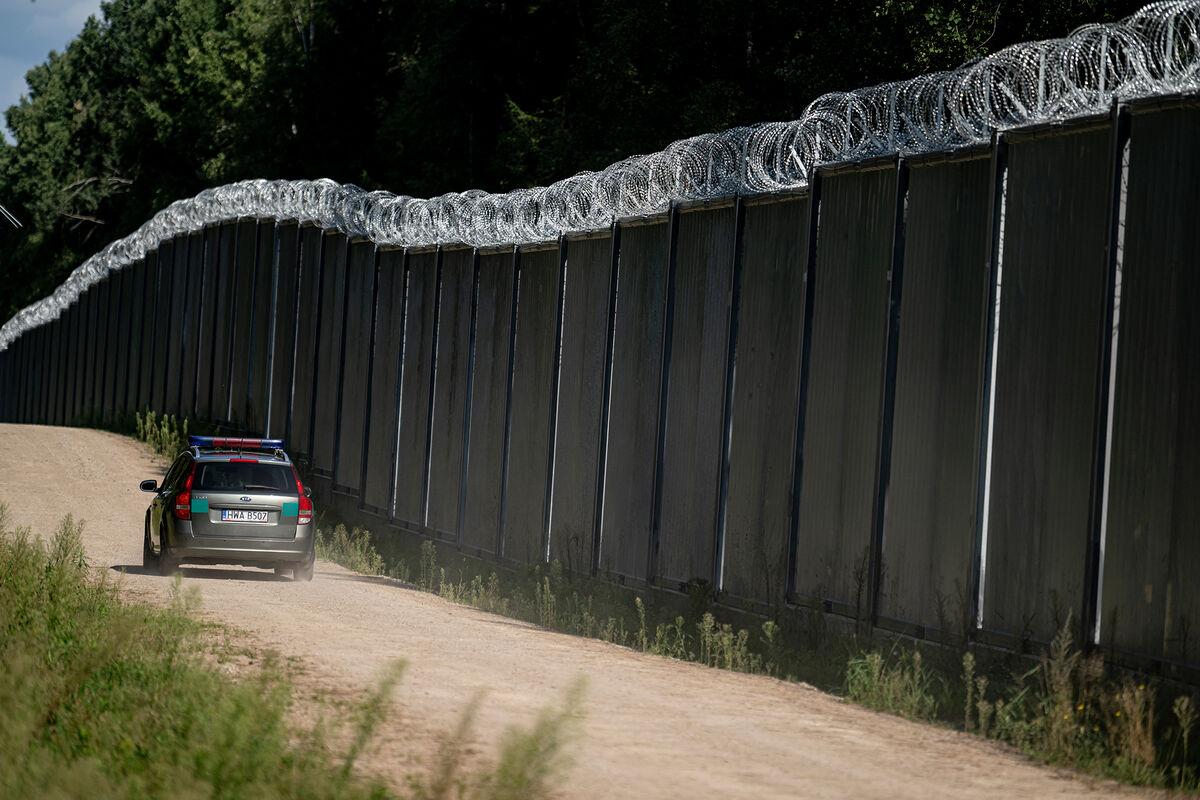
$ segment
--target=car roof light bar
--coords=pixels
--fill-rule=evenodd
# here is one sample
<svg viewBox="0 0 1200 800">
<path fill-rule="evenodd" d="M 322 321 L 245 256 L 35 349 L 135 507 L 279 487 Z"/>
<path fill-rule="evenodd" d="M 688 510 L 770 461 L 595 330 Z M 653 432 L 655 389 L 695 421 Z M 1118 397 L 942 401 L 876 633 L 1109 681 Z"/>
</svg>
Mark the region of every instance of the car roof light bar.
<svg viewBox="0 0 1200 800">
<path fill-rule="evenodd" d="M 189 435 L 188 440 L 189 446 L 195 448 L 219 448 L 230 449 L 239 451 L 248 450 L 284 451 L 284 439 L 277 439 L 203 436 Z"/>
</svg>

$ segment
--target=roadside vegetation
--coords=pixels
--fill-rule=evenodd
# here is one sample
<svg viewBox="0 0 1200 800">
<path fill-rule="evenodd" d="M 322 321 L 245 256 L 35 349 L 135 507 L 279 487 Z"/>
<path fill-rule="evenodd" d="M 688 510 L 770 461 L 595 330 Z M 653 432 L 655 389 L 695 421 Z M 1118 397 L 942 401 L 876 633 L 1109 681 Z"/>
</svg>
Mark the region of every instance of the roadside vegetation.
<svg viewBox="0 0 1200 800">
<path fill-rule="evenodd" d="M 150 445 L 157 454 L 172 459 L 183 450 L 187 442 L 189 421 L 186 417 L 179 419 L 172 415 L 164 414 L 160 416 L 150 409 L 144 412 L 135 412 L 136 439 Z"/>
<path fill-rule="evenodd" d="M 683 595 L 641 594 L 608 582 L 571 574 L 557 562 L 509 569 L 462 556 L 425 539 L 416 547 L 403 545 L 398 536 L 379 541 L 367 530 L 322 522 L 318 527 L 318 555 L 364 574 L 386 576 L 449 600 L 571 634 L 592 637 L 645 652 L 720 668 L 806 682 L 865 706 L 917 720 L 953 727 L 1015 746 L 1035 760 L 1078 768 L 1131 784 L 1200 791 L 1197 699 L 1190 689 L 1107 667 L 1099 654 L 1085 655 L 1072 640 L 1070 618 L 1047 650 L 1037 658 L 973 647 L 961 633 L 948 645 L 938 646 L 880 634 L 852 624 L 837 629 L 820 614 L 788 613 L 767 620 L 714 606 L 708 586 L 699 585 Z"/>
<path fill-rule="evenodd" d="M 403 672 L 403 663 L 392 664 L 365 699 L 306 730 L 297 730 L 288 719 L 293 699 L 285 669 L 269 656 L 235 680 L 213 668 L 213 629 L 193 619 L 194 599 L 178 591 L 172 607 L 164 610 L 123 602 L 106 572 L 89 569 L 82 544 L 82 524 L 67 516 L 47 542 L 11 524 L 7 507 L 0 502 L 0 709 L 0 797 L 410 798 L 428 800 L 453 797 L 489 800 L 548 797 L 555 786 L 578 712 L 580 687 L 569 693 L 561 709 L 544 709 L 530 729 L 511 731 L 494 766 L 469 769 L 464 760 L 473 713 L 466 714 L 425 775 L 414 776 L 406 787 L 388 787 L 362 776 L 356 766 L 389 711 L 391 695 Z"/>
</svg>

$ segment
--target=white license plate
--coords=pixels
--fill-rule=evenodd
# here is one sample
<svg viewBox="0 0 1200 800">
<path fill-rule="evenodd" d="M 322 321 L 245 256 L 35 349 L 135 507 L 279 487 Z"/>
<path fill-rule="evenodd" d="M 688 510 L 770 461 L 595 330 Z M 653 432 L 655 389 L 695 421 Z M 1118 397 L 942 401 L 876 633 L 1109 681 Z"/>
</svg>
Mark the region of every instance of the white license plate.
<svg viewBox="0 0 1200 800">
<path fill-rule="evenodd" d="M 221 521 L 265 523 L 269 521 L 268 511 L 222 509 Z"/>
</svg>

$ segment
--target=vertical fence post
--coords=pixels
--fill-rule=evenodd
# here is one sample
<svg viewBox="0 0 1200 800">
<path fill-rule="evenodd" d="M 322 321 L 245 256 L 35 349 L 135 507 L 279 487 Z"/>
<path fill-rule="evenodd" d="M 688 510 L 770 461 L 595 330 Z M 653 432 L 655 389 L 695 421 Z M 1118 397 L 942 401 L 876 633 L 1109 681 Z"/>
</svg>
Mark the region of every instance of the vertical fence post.
<svg viewBox="0 0 1200 800">
<path fill-rule="evenodd" d="M 316 428 L 318 388 L 317 371 L 320 355 L 320 333 L 324 312 L 324 294 L 322 290 L 325 265 L 325 243 L 326 233 L 325 229 L 321 229 L 317 242 L 318 252 L 317 274 L 315 278 L 314 289 L 317 301 L 316 321 L 313 329 L 312 376 L 312 381 L 309 410 L 308 453 L 310 464 L 315 457 L 314 437 Z"/>
<path fill-rule="evenodd" d="M 992 451 L 998 339 L 999 329 L 1007 180 L 1007 143 L 1004 133 L 997 131 L 993 136 L 991 189 L 989 290 L 984 316 L 984 353 L 982 357 L 979 461 L 977 488 L 975 544 L 972 562 L 971 612 L 976 630 L 983 626 Z"/>
<path fill-rule="evenodd" d="M 208 351 L 211 355 L 211 361 L 209 365 L 208 393 L 205 401 L 210 419 L 218 419 L 218 413 L 216 409 L 214 397 L 216 382 L 215 366 L 217 362 L 216 353 L 218 339 L 217 332 L 222 323 L 216 314 L 221 302 L 221 275 L 223 267 L 221 262 L 222 244 L 225 226 L 221 223 L 217 223 L 212 261 L 213 273 L 211 280 L 213 288 L 213 311 L 212 316 L 213 322 Z M 206 264 L 209 259 L 205 257 Z"/>
<path fill-rule="evenodd" d="M 433 432 L 436 409 L 436 392 L 438 368 L 440 320 L 443 273 L 443 247 L 439 244 L 436 251 L 435 274 L 435 283 L 430 370 L 426 433 L 423 468 L 422 513 L 422 525 L 428 527 L 429 502 Z"/>
<path fill-rule="evenodd" d="M 877 446 L 875 494 L 868 565 L 869 617 L 872 627 L 878 623 L 882 585 L 882 565 L 887 502 L 891 470 L 892 443 L 903 276 L 907 212 L 909 166 L 903 156 L 897 156 L 891 264 L 889 272 L 889 317 L 885 348 L 884 373 L 881 394 L 880 420 Z"/>
<path fill-rule="evenodd" d="M 390 521 L 395 519 L 396 494 L 401 428 L 403 421 L 403 394 L 406 357 L 409 278 L 409 250 L 405 248 L 402 255 L 401 276 L 402 285 L 401 296 L 400 340 L 398 357 L 399 363 L 394 394 L 394 433 L 392 441 L 390 464 L 389 497 L 386 518 Z"/>
<path fill-rule="evenodd" d="M 183 289 L 181 297 L 180 306 L 183 318 L 179 322 L 181 329 L 177 381 L 178 387 L 176 396 L 177 400 L 176 412 L 181 416 L 185 415 L 186 407 L 183 395 L 185 365 L 188 346 L 194 340 L 196 335 L 193 329 L 196 322 L 191 319 L 189 299 L 192 290 L 191 285 L 191 252 L 190 235 L 183 235 L 182 240 L 182 245 L 184 249 Z"/>
<path fill-rule="evenodd" d="M 722 586 L 726 538 L 730 464 L 731 458 L 733 412 L 740 315 L 742 268 L 745 222 L 745 205 L 743 196 L 739 193 L 735 198 L 734 236 L 727 330 L 726 360 L 720 458 L 717 521 L 713 551 L 714 555 L 711 579 L 712 593 L 715 598 Z"/>
<path fill-rule="evenodd" d="M 293 415 L 295 392 L 295 375 L 298 351 L 299 324 L 301 309 L 300 297 L 302 293 L 301 289 L 303 281 L 303 246 L 305 230 L 303 223 L 297 221 L 296 245 L 296 253 L 294 291 L 290 356 L 288 367 L 288 399 L 286 404 L 285 427 L 285 440 L 290 442 L 292 437 Z"/>
<path fill-rule="evenodd" d="M 343 305 L 342 309 L 339 353 L 337 369 L 337 377 L 331 471 L 330 478 L 331 492 L 339 486 L 337 480 L 339 468 L 346 357 L 346 335 L 348 322 L 347 318 L 349 309 L 351 262 L 350 254 L 351 248 L 351 236 L 345 236 L 343 263 Z"/>
<path fill-rule="evenodd" d="M 601 556 L 605 501 L 608 442 L 610 423 L 612 380 L 618 295 L 617 290 L 620 266 L 621 226 L 619 221 L 613 221 L 611 233 L 610 282 L 608 296 L 603 376 L 602 405 L 600 423 L 596 482 L 594 524 L 590 572 L 594 578 L 598 573 Z"/>
<path fill-rule="evenodd" d="M 553 495 L 557 438 L 557 424 L 561 366 L 561 356 L 566 292 L 568 243 L 565 235 L 560 235 L 558 251 L 558 277 L 556 303 L 555 338 L 552 354 L 551 377 L 551 389 L 547 462 L 546 488 L 543 509 L 544 513 L 542 539 L 542 560 L 548 564 L 550 558 L 551 532 L 553 509 Z"/>
<path fill-rule="evenodd" d="M 280 223 L 277 218 L 274 223 L 272 237 L 272 269 L 269 329 L 267 351 L 268 366 L 266 380 L 265 419 L 263 434 L 270 437 L 272 428 L 272 411 L 274 392 L 274 371 L 276 367 L 276 359 L 275 355 L 277 327 L 279 278 L 280 262 Z"/>
<path fill-rule="evenodd" d="M 480 257 L 479 248 L 474 248 L 472 259 L 472 288 L 469 331 L 467 378 L 461 455 L 460 491 L 456 522 L 456 545 L 461 550 L 463 546 L 464 524 L 467 502 L 467 488 L 473 396 L 477 337 L 477 322 L 480 282 Z"/>
<path fill-rule="evenodd" d="M 1119 322 L 1130 139 L 1130 111 L 1114 97 L 1112 105 L 1112 150 L 1110 186 L 1110 203 L 1106 250 L 1107 268 L 1099 356 L 1093 452 L 1093 466 L 1087 552 L 1085 557 L 1083 629 L 1087 649 L 1099 644 L 1100 638 L 1105 538 L 1107 533 L 1107 505 L 1111 462 L 1112 416 L 1116 393 L 1116 369 L 1118 353 Z"/>
<path fill-rule="evenodd" d="M 370 316 L 368 363 L 365 387 L 365 397 L 359 483 L 359 509 L 365 507 L 367 473 L 370 448 L 370 424 L 372 412 L 373 380 L 377 341 L 376 330 L 378 318 L 378 291 L 381 259 L 379 247 L 375 244 L 373 255 L 373 272 L 371 296 L 371 318 Z"/>
<path fill-rule="evenodd" d="M 511 443 L 513 380 L 515 365 L 515 350 L 517 341 L 518 307 L 521 267 L 519 246 L 513 245 L 513 276 L 511 288 L 508 359 L 506 383 L 506 399 L 500 501 L 500 521 L 497 533 L 496 560 L 503 558 L 506 532 L 509 468 Z"/>
<path fill-rule="evenodd" d="M 811 347 L 815 294 L 817 254 L 819 233 L 822 174 L 818 167 L 811 174 L 809 185 L 808 249 L 803 282 L 804 286 L 804 305 L 797 396 L 795 435 L 793 446 L 793 471 L 791 491 L 784 594 L 785 599 L 793 595 L 796 588 L 796 563 L 798 556 L 799 525 L 798 520 L 804 461 L 803 453 L 811 356 Z"/>
<path fill-rule="evenodd" d="M 673 333 L 677 252 L 678 246 L 679 209 L 673 200 L 669 212 L 667 273 L 665 290 L 663 332 L 658 409 L 651 526 L 647 558 L 646 580 L 648 584 L 656 584 L 658 557 L 661 533 L 664 480 L 664 472 Z"/>
</svg>

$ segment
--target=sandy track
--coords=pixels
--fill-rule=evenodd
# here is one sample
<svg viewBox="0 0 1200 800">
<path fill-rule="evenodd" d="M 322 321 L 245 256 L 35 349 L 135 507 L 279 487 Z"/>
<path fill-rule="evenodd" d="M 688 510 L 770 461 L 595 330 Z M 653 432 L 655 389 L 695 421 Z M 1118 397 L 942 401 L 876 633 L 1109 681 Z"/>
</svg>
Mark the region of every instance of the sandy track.
<svg viewBox="0 0 1200 800">
<path fill-rule="evenodd" d="M 386 662 L 401 657 L 410 664 L 397 696 L 397 712 L 385 725 L 380 748 L 364 766 L 399 783 L 428 754 L 479 690 L 487 691 L 474 731 L 472 749 L 489 756 L 506 727 L 531 721 L 537 708 L 559 701 L 578 676 L 587 677 L 583 731 L 573 746 L 574 764 L 563 785 L 564 798 L 994 797 L 1129 796 L 1132 792 L 1067 771 L 1038 767 L 1005 748 L 960 733 L 912 723 L 856 707 L 803 685 L 714 670 L 562 634 L 452 604 L 425 593 L 357 575 L 319 560 L 312 584 L 296 584 L 259 569 L 184 567 L 184 585 L 198 587 L 204 616 L 247 631 L 257 644 L 302 660 L 296 682 L 302 698 L 367 686 Z M 141 478 L 161 478 L 165 465 L 131 440 L 94 430 L 0 424 L 0 499 L 8 503 L 15 521 L 47 535 L 66 512 L 86 521 L 85 542 L 91 563 L 127 572 L 122 585 L 127 596 L 155 603 L 169 602 L 171 580 L 140 572 L 141 524 L 148 497 L 136 488 Z"/>
</svg>

